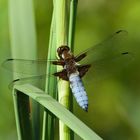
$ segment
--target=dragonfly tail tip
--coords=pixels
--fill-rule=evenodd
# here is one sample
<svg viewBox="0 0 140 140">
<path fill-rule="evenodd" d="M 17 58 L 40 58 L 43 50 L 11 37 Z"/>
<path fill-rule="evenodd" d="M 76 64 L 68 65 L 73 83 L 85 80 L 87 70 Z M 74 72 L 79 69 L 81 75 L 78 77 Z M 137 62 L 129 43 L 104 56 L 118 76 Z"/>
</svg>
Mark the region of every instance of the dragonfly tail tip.
<svg viewBox="0 0 140 140">
<path fill-rule="evenodd" d="M 88 107 L 82 108 L 84 109 L 84 111 L 88 112 Z"/>
</svg>

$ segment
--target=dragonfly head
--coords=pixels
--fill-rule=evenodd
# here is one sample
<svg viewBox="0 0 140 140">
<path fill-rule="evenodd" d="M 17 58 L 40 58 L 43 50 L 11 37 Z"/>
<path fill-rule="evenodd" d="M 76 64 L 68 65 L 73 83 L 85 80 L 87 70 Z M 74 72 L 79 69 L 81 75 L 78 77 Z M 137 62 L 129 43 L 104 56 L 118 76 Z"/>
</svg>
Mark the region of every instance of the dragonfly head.
<svg viewBox="0 0 140 140">
<path fill-rule="evenodd" d="M 69 52 L 70 48 L 66 45 L 64 45 L 60 46 L 57 50 L 58 55 L 62 60 L 63 58 L 62 56 L 64 52 L 66 53 Z"/>
</svg>

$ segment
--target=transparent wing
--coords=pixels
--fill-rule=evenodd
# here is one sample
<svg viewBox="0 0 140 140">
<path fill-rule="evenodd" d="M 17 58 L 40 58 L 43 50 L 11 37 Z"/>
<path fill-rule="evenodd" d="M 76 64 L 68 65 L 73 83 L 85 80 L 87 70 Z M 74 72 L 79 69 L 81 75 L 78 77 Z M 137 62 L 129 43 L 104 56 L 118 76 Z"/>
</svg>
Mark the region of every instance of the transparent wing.
<svg viewBox="0 0 140 140">
<path fill-rule="evenodd" d="M 27 83 L 25 84 L 31 84 L 39 88 L 44 89 L 46 80 L 46 78 L 49 76 L 45 74 L 44 75 L 32 76 L 28 77 L 24 77 L 18 78 L 14 80 L 8 85 L 9 89 L 12 89 L 14 85 L 19 85 Z M 59 81 L 54 75 L 51 75 L 48 77 L 54 80 L 52 81 L 56 83 L 57 86 L 56 80 L 58 83 Z"/>
<path fill-rule="evenodd" d="M 25 74 L 32 75 L 41 75 L 46 73 L 46 67 L 47 63 L 52 63 L 52 61 L 46 60 L 32 60 L 16 59 L 8 59 L 1 65 L 8 70 L 13 72 Z"/>
<path fill-rule="evenodd" d="M 131 52 L 129 52 L 129 50 L 128 46 L 124 46 L 122 42 L 122 41 L 127 34 L 127 32 L 123 30 L 120 30 L 115 33 L 107 39 L 101 43 L 88 49 L 82 53 L 77 56 L 78 57 L 83 54 L 86 56 L 78 63 L 83 64 L 91 64 L 91 67 L 85 76 L 86 77 L 90 77 L 87 79 L 92 79 L 96 81 L 104 78 L 109 75 L 111 75 L 115 72 L 117 72 L 120 70 L 126 65 L 133 59 L 133 56 Z"/>
<path fill-rule="evenodd" d="M 46 75 L 41 75 L 37 76 L 25 77 L 19 78 L 14 80 L 8 85 L 9 89 L 12 89 L 14 85 L 18 85 L 25 84 L 26 83 L 31 84 L 38 87 L 39 88 L 44 89 L 45 82 L 46 78 Z"/>
</svg>

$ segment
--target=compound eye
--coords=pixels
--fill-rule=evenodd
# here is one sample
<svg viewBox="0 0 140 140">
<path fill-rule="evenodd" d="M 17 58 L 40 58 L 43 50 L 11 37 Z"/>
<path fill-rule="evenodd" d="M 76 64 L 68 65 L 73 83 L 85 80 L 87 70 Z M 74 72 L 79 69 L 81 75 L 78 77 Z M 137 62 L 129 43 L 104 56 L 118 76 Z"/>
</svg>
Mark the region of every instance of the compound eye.
<svg viewBox="0 0 140 140">
<path fill-rule="evenodd" d="M 64 46 L 64 50 L 70 51 L 68 50 L 70 50 L 68 46 Z"/>
<path fill-rule="evenodd" d="M 64 45 L 65 46 L 60 46 L 57 50 L 58 53 L 61 53 L 66 50 L 69 51 L 70 50 L 68 46 Z"/>
</svg>

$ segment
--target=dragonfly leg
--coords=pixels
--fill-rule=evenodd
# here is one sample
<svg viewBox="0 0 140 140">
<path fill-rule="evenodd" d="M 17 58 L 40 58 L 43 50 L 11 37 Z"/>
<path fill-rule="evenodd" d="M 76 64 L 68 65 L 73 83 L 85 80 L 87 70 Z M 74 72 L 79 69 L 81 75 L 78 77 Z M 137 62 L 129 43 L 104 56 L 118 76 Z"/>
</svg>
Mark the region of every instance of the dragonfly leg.
<svg viewBox="0 0 140 140">
<path fill-rule="evenodd" d="M 86 53 L 84 53 L 80 55 L 75 57 L 75 61 L 78 62 L 82 60 L 82 59 L 86 57 Z"/>
<path fill-rule="evenodd" d="M 57 65 L 59 65 L 64 66 L 65 64 L 66 63 L 62 60 L 57 60 L 59 61 L 52 61 L 52 64 Z"/>
<path fill-rule="evenodd" d="M 79 72 L 79 76 L 82 78 L 88 70 L 89 69 L 91 65 L 89 64 L 90 65 L 77 66 Z"/>
<path fill-rule="evenodd" d="M 69 79 L 68 78 L 66 69 L 63 69 L 62 71 L 54 73 L 53 75 L 58 77 L 64 80 L 68 81 Z"/>
</svg>

